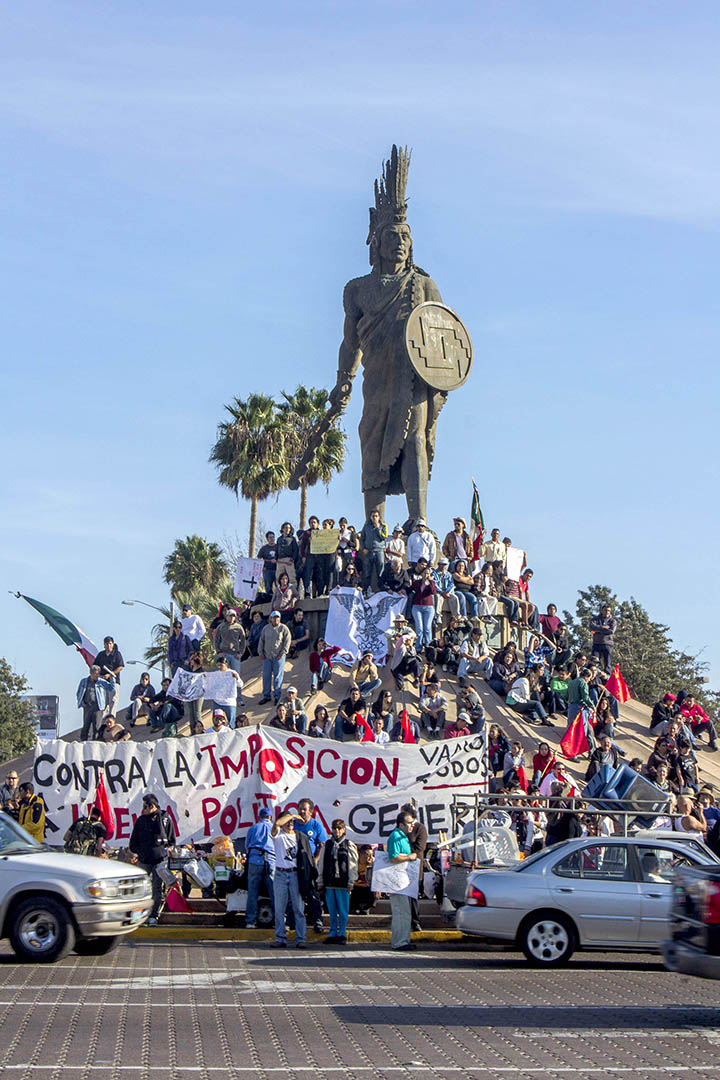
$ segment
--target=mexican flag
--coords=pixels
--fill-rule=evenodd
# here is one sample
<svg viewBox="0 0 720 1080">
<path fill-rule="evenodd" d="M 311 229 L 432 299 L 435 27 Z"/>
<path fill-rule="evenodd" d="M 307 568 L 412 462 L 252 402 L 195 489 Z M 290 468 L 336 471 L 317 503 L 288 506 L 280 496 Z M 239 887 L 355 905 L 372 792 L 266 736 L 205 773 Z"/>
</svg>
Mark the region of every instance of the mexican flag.
<svg viewBox="0 0 720 1080">
<path fill-rule="evenodd" d="M 470 537 L 473 542 L 478 537 L 482 540 L 485 534 L 485 524 L 480 506 L 479 495 L 474 479 L 472 480 L 473 492 L 470 517 L 471 521 Z"/>
<path fill-rule="evenodd" d="M 18 592 L 14 595 L 25 600 L 41 614 L 47 623 L 58 635 L 66 645 L 74 645 L 77 650 L 83 657 L 89 667 L 91 667 L 99 650 L 83 631 L 66 617 L 54 609 L 36 600 Z"/>
</svg>

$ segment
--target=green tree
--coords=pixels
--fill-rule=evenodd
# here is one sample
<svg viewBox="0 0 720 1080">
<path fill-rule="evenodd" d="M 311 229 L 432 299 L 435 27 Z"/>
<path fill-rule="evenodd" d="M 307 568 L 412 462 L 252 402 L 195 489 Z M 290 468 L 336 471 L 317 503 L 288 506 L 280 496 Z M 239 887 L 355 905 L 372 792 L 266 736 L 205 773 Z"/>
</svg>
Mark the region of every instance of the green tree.
<svg viewBox="0 0 720 1080">
<path fill-rule="evenodd" d="M 216 440 L 210 455 L 210 461 L 216 465 L 219 483 L 251 502 L 248 550 L 249 557 L 255 555 L 257 514 L 258 503 L 285 487 L 288 474 L 282 419 L 273 398 L 260 394 L 252 394 L 244 401 L 238 398 L 225 407 L 232 419 L 219 423 Z"/>
<path fill-rule="evenodd" d="M 578 592 L 575 616 L 565 610 L 564 619 L 568 626 L 570 641 L 572 648 L 590 653 L 592 649 L 592 636 L 589 629 L 590 620 L 605 602 L 612 607 L 617 626 L 614 637 L 613 664 L 618 664 L 634 698 L 649 705 L 660 699 L 666 692 L 686 688 L 707 708 L 716 709 L 718 694 L 707 687 L 706 674 L 708 665 L 700 659 L 674 647 L 668 626 L 652 620 L 643 606 L 633 598 L 620 601 L 608 586 L 597 585 Z"/>
<path fill-rule="evenodd" d="M 26 678 L 15 673 L 5 658 L 0 657 L 0 761 L 7 761 L 33 747 L 35 740 L 32 705 L 22 700 L 21 695 L 27 692 L 28 686 Z"/>
<path fill-rule="evenodd" d="M 228 569 L 220 545 L 193 534 L 183 540 L 177 539 L 172 553 L 164 560 L 164 581 L 171 585 L 174 596 L 178 591 L 187 592 L 198 586 L 211 591 L 222 583 L 228 577 Z"/>
<path fill-rule="evenodd" d="M 281 393 L 285 401 L 279 405 L 284 418 L 284 436 L 294 461 L 304 455 L 315 432 L 328 410 L 329 393 L 326 389 L 309 388 L 299 384 L 294 394 Z M 323 435 L 310 461 L 300 485 L 300 529 L 306 528 L 308 488 L 321 481 L 327 487 L 331 481 L 333 474 L 342 470 L 346 451 L 346 435 L 335 421 Z"/>
</svg>

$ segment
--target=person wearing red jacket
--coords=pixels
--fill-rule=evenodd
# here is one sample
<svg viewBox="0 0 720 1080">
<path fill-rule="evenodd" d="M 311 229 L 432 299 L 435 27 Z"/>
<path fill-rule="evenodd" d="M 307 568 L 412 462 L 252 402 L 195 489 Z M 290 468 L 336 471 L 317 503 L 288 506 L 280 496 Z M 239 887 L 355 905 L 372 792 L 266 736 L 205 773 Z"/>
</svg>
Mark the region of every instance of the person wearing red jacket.
<svg viewBox="0 0 720 1080">
<path fill-rule="evenodd" d="M 340 650 L 338 646 L 328 646 L 326 640 L 321 637 L 316 640 L 315 648 L 309 655 L 309 667 L 311 674 L 311 692 L 316 693 L 330 679 L 332 672 L 332 660 Z"/>
<path fill-rule="evenodd" d="M 718 750 L 716 729 L 714 724 L 702 707 L 697 703 L 692 695 L 687 695 L 682 702 L 680 713 L 690 725 L 694 737 L 704 732 L 708 732 L 709 740 L 708 749 L 713 752 Z"/>
</svg>

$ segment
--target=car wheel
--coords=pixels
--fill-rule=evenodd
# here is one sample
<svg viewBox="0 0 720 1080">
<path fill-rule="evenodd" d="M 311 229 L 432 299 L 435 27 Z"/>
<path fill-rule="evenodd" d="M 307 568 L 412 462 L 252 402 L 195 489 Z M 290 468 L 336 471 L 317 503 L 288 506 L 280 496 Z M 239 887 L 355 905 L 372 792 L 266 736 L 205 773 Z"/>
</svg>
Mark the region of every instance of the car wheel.
<svg viewBox="0 0 720 1080">
<path fill-rule="evenodd" d="M 576 933 L 571 921 L 561 914 L 538 912 L 526 919 L 521 928 L 518 939 L 523 952 L 530 963 L 539 966 L 559 966 L 568 962 L 576 947 Z"/>
<path fill-rule="evenodd" d="M 269 901 L 259 900 L 257 912 L 257 926 L 268 927 L 274 925 L 274 923 L 272 907 Z"/>
<path fill-rule="evenodd" d="M 62 903 L 50 897 L 42 896 L 21 901 L 12 912 L 9 937 L 12 948 L 21 960 L 49 963 L 61 959 L 71 951 L 75 944 L 75 931 L 68 912 Z"/>
<path fill-rule="evenodd" d="M 108 954 L 116 947 L 120 939 L 120 935 L 90 938 L 81 938 L 77 940 L 74 947 L 74 951 L 79 955 L 84 956 L 99 956 Z"/>
</svg>

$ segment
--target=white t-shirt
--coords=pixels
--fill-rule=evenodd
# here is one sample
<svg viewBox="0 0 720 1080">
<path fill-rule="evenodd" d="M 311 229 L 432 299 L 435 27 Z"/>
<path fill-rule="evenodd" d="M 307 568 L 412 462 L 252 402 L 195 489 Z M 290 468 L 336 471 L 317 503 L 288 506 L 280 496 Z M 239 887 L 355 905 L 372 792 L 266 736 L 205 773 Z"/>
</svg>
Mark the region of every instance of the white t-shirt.
<svg viewBox="0 0 720 1080">
<path fill-rule="evenodd" d="M 276 863 L 276 868 L 289 870 L 298 868 L 296 862 L 298 843 L 297 838 L 294 832 L 287 833 L 281 830 L 273 839 L 275 849 Z"/>
<path fill-rule="evenodd" d="M 182 627 L 182 632 L 192 641 L 199 640 L 203 638 L 205 634 L 205 626 L 203 620 L 197 615 L 193 614 L 181 619 Z"/>
</svg>

